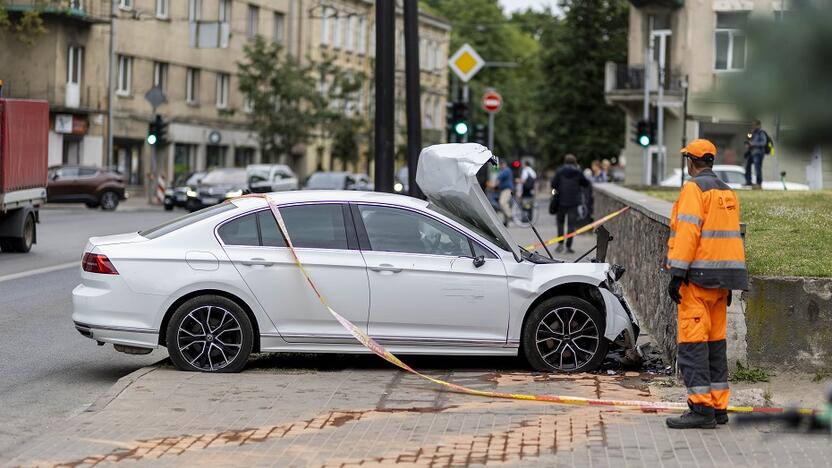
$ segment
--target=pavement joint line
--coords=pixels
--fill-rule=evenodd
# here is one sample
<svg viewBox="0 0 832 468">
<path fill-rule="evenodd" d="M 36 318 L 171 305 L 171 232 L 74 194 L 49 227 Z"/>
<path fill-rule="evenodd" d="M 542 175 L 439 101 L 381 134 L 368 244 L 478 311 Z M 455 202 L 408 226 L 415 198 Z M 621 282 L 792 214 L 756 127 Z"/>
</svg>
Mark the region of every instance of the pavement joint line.
<svg viewBox="0 0 832 468">
<path fill-rule="evenodd" d="M 78 267 L 80 263 L 80 259 L 75 261 L 29 270 L 0 276 L 0 283 L 37 275 L 68 269 L 72 267 Z"/>
<path fill-rule="evenodd" d="M 124 391 L 143 376 L 158 369 L 160 364 L 166 359 L 162 359 L 154 364 L 140 368 L 118 379 L 108 390 L 85 409 L 84 412 L 97 412 L 104 409 Z"/>
</svg>

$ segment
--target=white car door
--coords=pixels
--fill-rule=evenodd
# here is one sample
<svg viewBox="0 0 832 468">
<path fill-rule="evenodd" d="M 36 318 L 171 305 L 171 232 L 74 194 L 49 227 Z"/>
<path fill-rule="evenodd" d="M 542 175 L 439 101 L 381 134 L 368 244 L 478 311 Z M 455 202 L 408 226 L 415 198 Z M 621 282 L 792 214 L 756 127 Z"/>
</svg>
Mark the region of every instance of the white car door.
<svg viewBox="0 0 832 468">
<path fill-rule="evenodd" d="M 437 219 L 408 209 L 359 203 L 352 208 L 359 239 L 368 269 L 371 299 L 369 333 L 380 339 L 415 345 L 499 345 L 505 343 L 509 313 L 507 280 L 504 266 L 499 258 L 455 229 Z M 479 267 L 474 265 L 473 252 L 486 257 Z"/>
<path fill-rule="evenodd" d="M 261 305 L 269 315 L 283 338 L 288 342 L 333 343 L 355 341 L 321 304 L 294 261 L 270 211 L 265 209 L 229 221 L 218 227 L 217 232 L 225 250 Z M 279 208 L 297 254 L 319 290 L 335 310 L 361 328 L 367 330 L 369 303 L 369 290 L 366 266 L 358 247 L 351 221 L 349 233 L 344 219 L 349 219 L 348 206 L 335 203 L 323 204 L 303 204 Z"/>
</svg>

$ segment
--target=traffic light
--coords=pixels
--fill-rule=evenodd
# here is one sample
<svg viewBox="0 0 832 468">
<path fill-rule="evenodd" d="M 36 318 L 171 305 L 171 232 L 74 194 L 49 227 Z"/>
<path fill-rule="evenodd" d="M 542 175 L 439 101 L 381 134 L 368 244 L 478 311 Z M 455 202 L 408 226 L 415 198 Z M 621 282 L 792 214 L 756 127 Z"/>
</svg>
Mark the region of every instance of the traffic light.
<svg viewBox="0 0 832 468">
<path fill-rule="evenodd" d="M 453 102 L 451 110 L 451 134 L 456 137 L 457 141 L 462 141 L 469 132 L 470 128 L 470 110 L 468 104 L 464 102 Z"/>
<path fill-rule="evenodd" d="M 654 139 L 655 128 L 652 122 L 644 120 L 639 120 L 636 125 L 636 129 L 634 137 L 634 141 L 638 144 L 643 147 L 648 147 L 653 143 Z"/>
<path fill-rule="evenodd" d="M 168 123 L 164 121 L 162 117 L 158 114 L 156 114 L 153 120 L 149 124 L 146 140 L 149 145 L 153 146 L 161 144 L 165 142 L 166 134 Z"/>
<path fill-rule="evenodd" d="M 480 124 L 475 124 L 473 130 L 473 132 L 471 140 L 472 142 L 482 144 L 480 145 L 486 146 L 488 142 L 487 141 L 487 129 L 486 125 Z"/>
</svg>

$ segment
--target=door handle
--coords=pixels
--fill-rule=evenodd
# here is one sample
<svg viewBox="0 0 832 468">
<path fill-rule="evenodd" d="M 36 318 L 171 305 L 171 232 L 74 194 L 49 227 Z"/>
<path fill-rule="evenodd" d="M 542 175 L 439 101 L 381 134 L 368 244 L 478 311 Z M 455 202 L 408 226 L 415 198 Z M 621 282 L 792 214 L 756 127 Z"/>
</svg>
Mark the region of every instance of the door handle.
<svg viewBox="0 0 832 468">
<path fill-rule="evenodd" d="M 370 267 L 371 271 L 382 272 L 386 272 L 397 273 L 402 271 L 402 268 L 396 267 L 392 264 L 382 263 L 375 267 Z"/>
<path fill-rule="evenodd" d="M 275 262 L 268 261 L 262 258 L 253 258 L 241 261 L 241 264 L 247 266 L 261 266 L 266 267 L 274 265 Z"/>
</svg>

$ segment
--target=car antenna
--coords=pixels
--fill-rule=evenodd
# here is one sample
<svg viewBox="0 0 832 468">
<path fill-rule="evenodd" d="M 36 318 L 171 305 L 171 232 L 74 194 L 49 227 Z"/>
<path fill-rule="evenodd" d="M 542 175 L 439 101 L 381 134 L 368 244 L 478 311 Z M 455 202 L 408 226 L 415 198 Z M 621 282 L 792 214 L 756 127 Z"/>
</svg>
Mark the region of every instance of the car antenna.
<svg viewBox="0 0 832 468">
<path fill-rule="evenodd" d="M 550 258 L 550 259 L 554 260 L 554 258 L 552 254 L 536 228 L 533 223 L 529 223 L 529 224 L 531 228 L 543 247 Z"/>
</svg>

